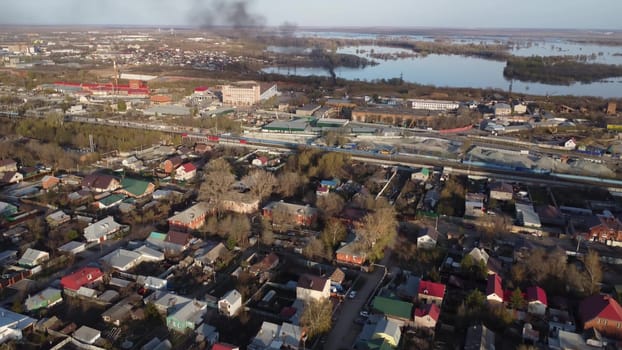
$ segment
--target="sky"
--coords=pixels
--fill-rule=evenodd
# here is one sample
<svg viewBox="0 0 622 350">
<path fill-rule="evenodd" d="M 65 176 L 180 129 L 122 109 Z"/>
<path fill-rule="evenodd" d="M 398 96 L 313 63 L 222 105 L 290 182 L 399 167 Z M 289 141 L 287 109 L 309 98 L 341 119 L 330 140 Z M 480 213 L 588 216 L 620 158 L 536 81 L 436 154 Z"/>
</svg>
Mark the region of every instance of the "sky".
<svg viewBox="0 0 622 350">
<path fill-rule="evenodd" d="M 300 26 L 387 27 L 437 27 L 460 28 L 545 28 L 622 30 L 622 22 L 618 16 L 622 11 L 622 0 L 616 0 L 395 0 L 180 0 L 0 0 L 0 24 L 71 25 L 94 24 L 129 25 L 200 25 L 204 22 L 220 24 L 228 24 L 227 17 L 246 18 L 255 23 L 278 26 L 286 22 Z M 234 5 L 244 3 L 247 7 Z"/>
</svg>

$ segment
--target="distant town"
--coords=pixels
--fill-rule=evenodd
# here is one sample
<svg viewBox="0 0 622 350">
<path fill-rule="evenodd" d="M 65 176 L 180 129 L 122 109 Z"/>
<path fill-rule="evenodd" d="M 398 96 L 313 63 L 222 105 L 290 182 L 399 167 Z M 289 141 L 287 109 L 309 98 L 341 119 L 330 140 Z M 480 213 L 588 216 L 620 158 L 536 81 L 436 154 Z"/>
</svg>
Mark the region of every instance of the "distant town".
<svg viewBox="0 0 622 350">
<path fill-rule="evenodd" d="M 514 75 L 505 89 L 432 87 L 405 80 L 403 76 L 371 81 L 351 80 L 337 76 L 340 68 L 356 69 L 388 61 L 421 57 L 416 45 L 406 54 L 377 52 L 369 56 L 334 51 L 334 47 L 364 46 L 368 42 L 278 33 L 250 39 L 248 33 L 181 29 L 39 28 L 1 27 L 0 40 L 0 349 L 242 349 L 257 350 L 280 349 L 618 349 L 622 341 L 622 116 L 622 93 L 618 97 L 535 94 L 513 91 Z M 424 48 L 446 55 L 488 56 L 494 48 L 496 59 L 508 57 L 504 44 L 460 44 L 438 39 Z M 292 74 L 307 67 L 325 71 L 324 76 Z M 400 40 L 377 47 L 405 48 L 412 44 Z M 270 67 L 288 70 L 287 74 L 270 71 Z"/>
</svg>

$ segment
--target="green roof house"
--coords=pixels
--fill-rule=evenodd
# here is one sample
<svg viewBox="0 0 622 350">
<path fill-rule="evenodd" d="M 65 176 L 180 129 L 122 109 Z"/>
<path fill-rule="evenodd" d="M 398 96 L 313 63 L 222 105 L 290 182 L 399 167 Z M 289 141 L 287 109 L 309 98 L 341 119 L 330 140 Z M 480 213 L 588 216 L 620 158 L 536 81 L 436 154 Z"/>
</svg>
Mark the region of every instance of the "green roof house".
<svg viewBox="0 0 622 350">
<path fill-rule="evenodd" d="M 373 299 L 372 307 L 379 312 L 385 314 L 387 317 L 391 317 L 400 320 L 409 320 L 412 318 L 412 314 L 413 304 L 411 303 L 389 298 L 378 296 Z"/>
<path fill-rule="evenodd" d="M 62 301 L 61 291 L 58 289 L 52 288 L 48 288 L 35 295 L 29 297 L 25 302 L 26 310 L 31 311 L 49 307 L 54 305 Z"/>
<path fill-rule="evenodd" d="M 122 179 L 121 184 L 122 188 L 119 190 L 117 192 L 133 198 L 141 198 L 146 196 L 154 192 L 155 188 L 154 184 L 148 181 L 132 178 L 126 178 L 128 177 Z"/>
</svg>

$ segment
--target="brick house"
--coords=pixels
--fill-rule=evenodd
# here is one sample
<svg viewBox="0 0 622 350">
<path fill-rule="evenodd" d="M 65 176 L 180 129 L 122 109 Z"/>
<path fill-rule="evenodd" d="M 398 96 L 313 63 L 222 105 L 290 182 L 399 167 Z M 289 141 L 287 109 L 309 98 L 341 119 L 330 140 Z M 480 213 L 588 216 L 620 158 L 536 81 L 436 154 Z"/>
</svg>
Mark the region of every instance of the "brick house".
<svg viewBox="0 0 622 350">
<path fill-rule="evenodd" d="M 614 245 L 618 242 L 622 242 L 622 222 L 617 218 L 610 214 L 608 215 L 597 215 L 589 219 L 586 223 L 587 228 L 586 239 L 606 243 L 613 243 Z"/>
<path fill-rule="evenodd" d="M 161 163 L 160 168 L 167 174 L 172 174 L 175 169 L 181 165 L 183 161 L 181 157 L 177 156 L 170 158 Z"/>
<path fill-rule="evenodd" d="M 41 182 L 42 184 L 42 189 L 47 190 L 51 189 L 55 187 L 60 183 L 60 179 L 54 176 L 47 175 L 42 178 Z"/>
<path fill-rule="evenodd" d="M 207 215 L 212 209 L 208 202 L 199 202 L 191 207 L 173 216 L 168 219 L 169 230 L 184 231 L 182 232 L 195 230 L 201 227 L 205 223 L 205 219 Z"/>
<path fill-rule="evenodd" d="M 366 260 L 366 252 L 362 249 L 357 241 L 356 241 L 345 244 L 336 251 L 336 260 L 342 263 L 358 265 L 363 265 Z"/>
<path fill-rule="evenodd" d="M 313 226 L 316 222 L 318 215 L 317 209 L 311 207 L 307 205 L 300 205 L 288 203 L 281 201 L 279 202 L 272 202 L 263 208 L 262 213 L 264 218 L 270 220 L 276 224 L 294 225 L 303 226 Z"/>
<path fill-rule="evenodd" d="M 602 333 L 605 336 L 617 339 L 622 339 L 622 308 L 614 298 L 608 295 L 602 295 L 598 294 L 589 297 L 583 300 L 579 307 L 579 315 L 582 322 L 584 330 L 595 329 Z"/>
</svg>

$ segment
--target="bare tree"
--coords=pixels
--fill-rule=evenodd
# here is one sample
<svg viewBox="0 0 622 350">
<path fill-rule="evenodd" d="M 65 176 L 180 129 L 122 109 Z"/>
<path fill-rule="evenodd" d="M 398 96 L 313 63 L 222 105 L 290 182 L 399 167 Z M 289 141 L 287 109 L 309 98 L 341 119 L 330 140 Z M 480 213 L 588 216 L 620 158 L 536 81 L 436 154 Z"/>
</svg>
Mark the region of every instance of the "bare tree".
<svg viewBox="0 0 622 350">
<path fill-rule="evenodd" d="M 304 184 L 305 180 L 302 176 L 295 172 L 283 172 L 278 177 L 278 193 L 285 197 L 291 197 L 295 195 L 299 192 L 302 185 Z"/>
<path fill-rule="evenodd" d="M 199 200 L 208 201 L 214 203 L 217 209 L 219 211 L 221 202 L 224 197 L 230 190 L 235 181 L 235 177 L 233 174 L 230 164 L 223 158 L 219 158 L 212 161 L 208 164 L 205 174 L 205 178 L 199 189 Z"/>
<path fill-rule="evenodd" d="M 324 299 L 320 300 L 312 300 L 308 303 L 306 303 L 299 322 L 307 329 L 307 334 L 310 339 L 317 335 L 328 332 L 331 328 L 332 322 L 332 305 L 328 299 Z"/>
<path fill-rule="evenodd" d="M 320 240 L 316 238 L 311 238 L 303 250 L 303 255 L 308 258 L 310 259 L 314 257 L 324 257 L 325 252 L 325 248 L 321 240 Z"/>
<path fill-rule="evenodd" d="M 270 229 L 263 229 L 261 235 L 261 240 L 263 244 L 267 245 L 271 245 L 273 244 L 275 239 L 274 232 Z"/>
<path fill-rule="evenodd" d="M 586 289 L 591 295 L 600 291 L 600 283 L 602 280 L 602 267 L 600 262 L 600 258 L 597 252 L 591 249 L 587 253 L 584 258 L 584 264 L 586 272 Z"/>
<path fill-rule="evenodd" d="M 327 195 L 319 196 L 317 199 L 316 206 L 320 209 L 322 213 L 326 218 L 335 216 L 341 212 L 344 208 L 345 202 L 341 196 L 335 193 L 328 193 Z"/>
<path fill-rule="evenodd" d="M 396 230 L 397 226 L 396 213 L 392 207 L 387 207 L 383 208 L 379 208 L 363 217 L 363 224 L 360 231 L 361 243 L 365 249 L 369 251 L 369 258 L 372 260 L 376 260 L 381 258 L 386 247 L 393 242 L 397 234 Z"/>
<path fill-rule="evenodd" d="M 271 173 L 263 170 L 254 170 L 249 174 L 242 179 L 242 182 L 250 188 L 250 191 L 255 197 L 260 199 L 260 201 L 270 196 L 273 192 L 277 184 L 277 180 L 275 176 Z"/>
<path fill-rule="evenodd" d="M 342 242 L 346 237 L 347 233 L 345 225 L 338 219 L 334 218 L 330 218 L 327 222 L 320 236 L 321 239 L 327 247 L 335 247 L 337 243 Z"/>
</svg>

